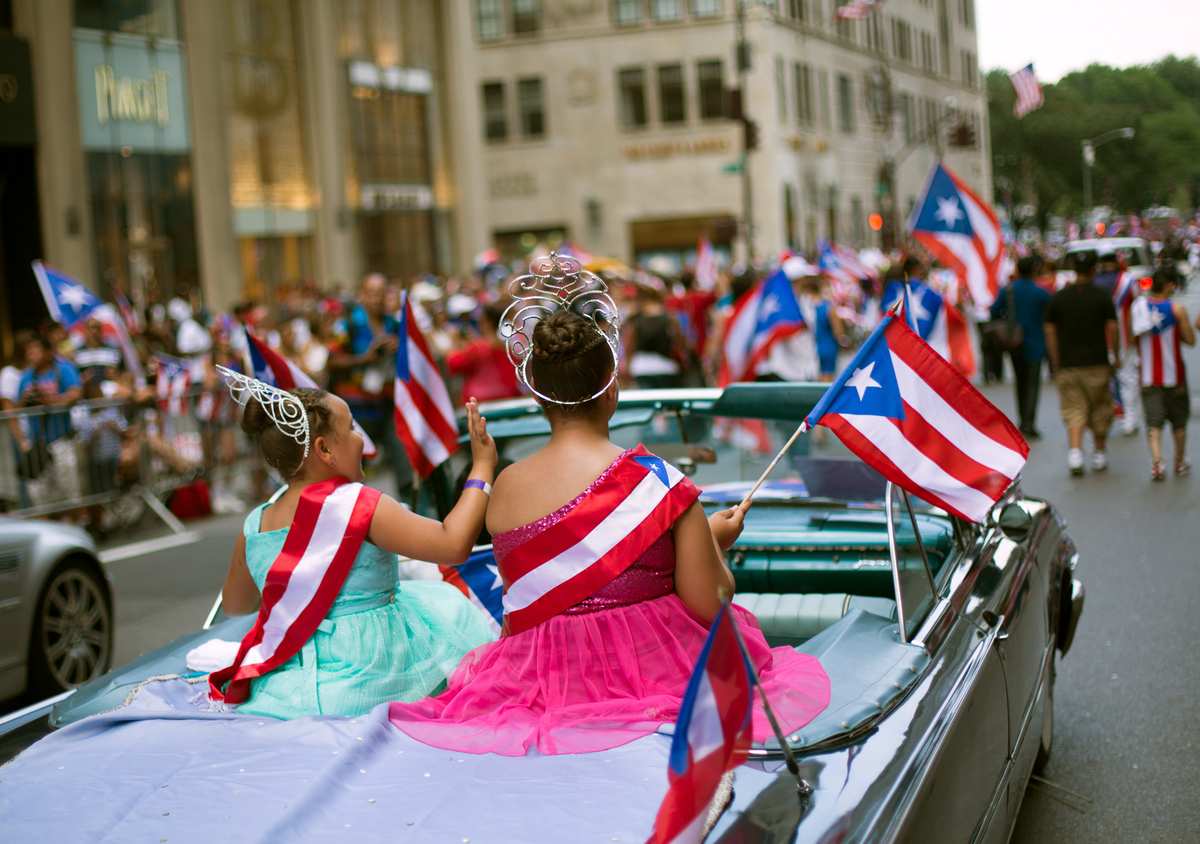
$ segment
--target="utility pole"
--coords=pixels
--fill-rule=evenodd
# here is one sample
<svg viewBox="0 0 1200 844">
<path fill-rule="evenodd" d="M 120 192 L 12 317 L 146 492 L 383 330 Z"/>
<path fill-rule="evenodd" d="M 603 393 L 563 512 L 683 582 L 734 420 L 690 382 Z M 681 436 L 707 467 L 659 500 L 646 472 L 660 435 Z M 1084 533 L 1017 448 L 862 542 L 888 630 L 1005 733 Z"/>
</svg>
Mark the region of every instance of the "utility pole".
<svg viewBox="0 0 1200 844">
<path fill-rule="evenodd" d="M 743 125 L 742 163 L 743 223 L 743 240 L 746 253 L 747 266 L 753 265 L 754 255 L 754 227 L 752 197 L 752 187 L 749 163 L 749 154 L 753 148 L 757 146 L 757 125 L 746 115 L 745 110 L 748 98 L 746 85 L 747 75 L 751 67 L 750 47 L 745 34 L 745 0 L 737 0 L 736 35 L 736 60 L 737 80 L 740 104 L 740 113 L 737 117 Z"/>
</svg>

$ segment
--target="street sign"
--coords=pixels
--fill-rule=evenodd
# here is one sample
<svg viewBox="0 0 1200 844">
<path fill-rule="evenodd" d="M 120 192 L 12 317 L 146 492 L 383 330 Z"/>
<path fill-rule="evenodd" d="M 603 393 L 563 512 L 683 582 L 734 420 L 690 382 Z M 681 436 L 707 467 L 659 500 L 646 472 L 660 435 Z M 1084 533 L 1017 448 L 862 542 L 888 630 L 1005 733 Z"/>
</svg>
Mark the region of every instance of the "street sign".
<svg viewBox="0 0 1200 844">
<path fill-rule="evenodd" d="M 724 174 L 736 175 L 742 173 L 744 168 L 743 162 L 739 161 L 723 164 L 721 171 Z"/>
</svg>

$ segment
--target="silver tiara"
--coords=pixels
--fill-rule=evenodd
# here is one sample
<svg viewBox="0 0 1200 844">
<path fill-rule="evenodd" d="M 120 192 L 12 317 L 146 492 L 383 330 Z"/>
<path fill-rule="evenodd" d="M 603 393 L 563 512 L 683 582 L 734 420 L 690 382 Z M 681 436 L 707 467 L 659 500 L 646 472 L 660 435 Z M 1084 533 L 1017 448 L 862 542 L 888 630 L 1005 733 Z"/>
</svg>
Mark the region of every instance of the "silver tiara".
<svg viewBox="0 0 1200 844">
<path fill-rule="evenodd" d="M 508 288 L 513 300 L 501 317 L 500 333 L 505 339 L 507 352 L 521 382 L 536 396 L 544 401 L 564 406 L 579 405 L 600 397 L 616 379 L 620 340 L 620 317 L 616 304 L 609 295 L 607 284 L 596 275 L 583 269 L 575 258 L 551 252 L 548 257 L 538 258 L 530 264 L 529 273 L 513 279 Z M 613 374 L 605 385 L 591 395 L 577 400 L 566 401 L 543 394 L 532 385 L 526 369 L 533 350 L 533 331 L 539 320 L 559 310 L 568 310 L 591 321 L 609 348 L 613 358 Z"/>
<path fill-rule="evenodd" d="M 217 364 L 216 369 L 222 374 L 235 400 L 242 405 L 252 396 L 257 399 L 269 417 L 281 432 L 303 445 L 304 451 L 302 461 L 307 458 L 310 446 L 310 433 L 308 415 L 300 399 L 292 394 L 224 367 Z"/>
</svg>

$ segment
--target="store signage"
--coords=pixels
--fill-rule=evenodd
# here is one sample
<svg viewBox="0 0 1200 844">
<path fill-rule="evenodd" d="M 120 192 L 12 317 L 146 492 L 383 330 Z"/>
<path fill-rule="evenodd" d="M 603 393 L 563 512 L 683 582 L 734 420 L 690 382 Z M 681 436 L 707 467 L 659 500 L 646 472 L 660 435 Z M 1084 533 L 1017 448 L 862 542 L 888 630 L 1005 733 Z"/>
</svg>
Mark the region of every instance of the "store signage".
<svg viewBox="0 0 1200 844">
<path fill-rule="evenodd" d="M 622 156 L 630 160 L 663 159 L 677 156 L 700 155 L 728 152 L 732 149 L 731 141 L 724 137 L 715 136 L 696 139 L 676 139 L 630 145 L 621 149 Z"/>
<path fill-rule="evenodd" d="M 364 184 L 360 190 L 360 208 L 365 211 L 423 211 L 433 208 L 433 197 L 432 188 L 427 185 L 397 184 Z"/>
<path fill-rule="evenodd" d="M 180 43 L 90 30 L 76 30 L 74 34 L 76 73 L 83 145 L 86 150 L 107 151 L 119 150 L 129 153 L 181 153 L 190 150 L 190 129 L 187 112 L 184 58 Z"/>
<path fill-rule="evenodd" d="M 432 75 L 428 70 L 417 68 L 406 68 L 387 66 L 381 66 L 365 61 L 355 60 L 348 63 L 349 79 L 352 86 L 357 87 L 388 90 L 420 94 L 429 94 L 432 90 Z"/>
</svg>

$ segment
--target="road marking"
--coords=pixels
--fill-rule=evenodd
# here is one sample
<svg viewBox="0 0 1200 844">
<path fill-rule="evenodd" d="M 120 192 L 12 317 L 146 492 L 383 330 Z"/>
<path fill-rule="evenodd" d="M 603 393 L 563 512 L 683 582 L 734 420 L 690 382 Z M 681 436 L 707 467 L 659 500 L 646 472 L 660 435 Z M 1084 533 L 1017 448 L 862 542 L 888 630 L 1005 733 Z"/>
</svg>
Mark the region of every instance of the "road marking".
<svg viewBox="0 0 1200 844">
<path fill-rule="evenodd" d="M 194 543 L 203 538 L 200 531 L 188 531 L 183 533 L 147 540 L 103 550 L 98 555 L 101 562 L 106 564 L 159 551 Z"/>
</svg>

